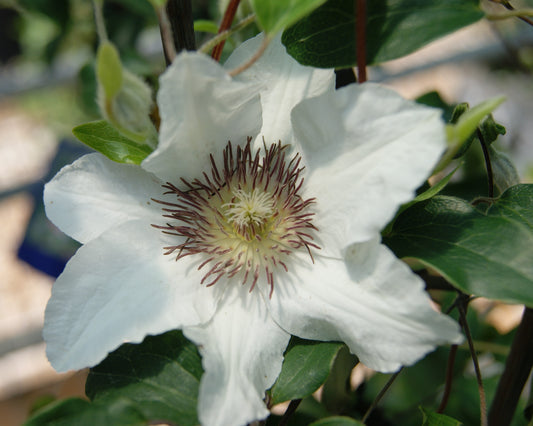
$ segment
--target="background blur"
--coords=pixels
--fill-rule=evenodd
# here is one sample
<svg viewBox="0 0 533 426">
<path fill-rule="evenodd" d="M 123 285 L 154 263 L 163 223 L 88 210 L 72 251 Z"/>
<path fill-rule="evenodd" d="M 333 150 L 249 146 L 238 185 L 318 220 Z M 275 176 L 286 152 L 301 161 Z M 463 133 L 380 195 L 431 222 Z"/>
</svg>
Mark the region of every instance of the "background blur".
<svg viewBox="0 0 533 426">
<path fill-rule="evenodd" d="M 0 1 L 0 418 L 5 426 L 21 424 L 31 410 L 52 398 L 83 394 L 85 372 L 56 374 L 46 360 L 41 334 L 44 311 L 54 280 L 77 245 L 54 228 L 45 218 L 41 201 L 43 184 L 62 166 L 87 151 L 71 134 L 73 126 L 98 118 L 93 61 L 97 41 L 93 24 L 91 2 L 84 0 Z M 507 127 L 507 135 L 500 139 L 498 146 L 512 157 L 524 182 L 533 182 L 533 102 L 533 28 L 517 19 L 493 23 L 481 22 L 431 44 L 409 56 L 369 70 L 369 79 L 392 86 L 406 97 L 413 99 L 436 90 L 445 103 L 469 102 L 472 106 L 495 95 L 505 95 L 508 101 L 495 112 L 495 119 Z M 148 2 L 136 0 L 110 0 L 105 2 L 104 13 L 110 37 L 119 48 L 126 67 L 156 84 L 156 76 L 165 69 L 156 18 Z M 502 335 L 509 334 L 519 321 L 522 310 L 521 306 L 504 306 L 484 301 L 476 301 L 477 313 Z M 483 193 L 486 184 L 480 154 L 474 151 L 462 179 L 478 179 Z M 217 1 L 194 1 L 194 18 L 219 20 Z"/>
</svg>

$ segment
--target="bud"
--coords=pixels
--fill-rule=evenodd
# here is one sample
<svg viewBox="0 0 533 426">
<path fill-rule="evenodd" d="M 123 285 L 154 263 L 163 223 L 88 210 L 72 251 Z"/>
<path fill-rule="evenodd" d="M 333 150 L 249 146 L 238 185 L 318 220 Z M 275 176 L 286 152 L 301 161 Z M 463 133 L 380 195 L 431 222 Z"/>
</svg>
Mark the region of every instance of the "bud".
<svg viewBox="0 0 533 426">
<path fill-rule="evenodd" d="M 107 40 L 99 46 L 97 57 L 98 103 L 103 116 L 126 137 L 138 143 L 144 143 L 154 148 L 157 140 L 157 133 L 150 119 L 150 113 L 152 105 L 152 95 L 150 87 L 138 77 L 122 67 L 117 49 Z"/>
</svg>

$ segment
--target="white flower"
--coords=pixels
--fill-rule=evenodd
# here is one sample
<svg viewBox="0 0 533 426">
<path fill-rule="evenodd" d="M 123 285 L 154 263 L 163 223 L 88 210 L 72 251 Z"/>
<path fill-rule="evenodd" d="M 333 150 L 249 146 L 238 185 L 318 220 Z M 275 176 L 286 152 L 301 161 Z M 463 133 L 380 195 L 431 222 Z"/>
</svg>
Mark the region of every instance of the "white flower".
<svg viewBox="0 0 533 426">
<path fill-rule="evenodd" d="M 401 204 L 412 198 L 414 190 L 424 181 L 444 149 L 444 130 L 438 111 L 407 102 L 388 89 L 369 84 L 333 90 L 333 72 L 299 66 L 276 40 L 253 67 L 232 81 L 222 67 L 198 53 L 181 53 L 161 78 L 158 100 L 162 120 L 159 146 L 140 166 L 117 164 L 98 154 L 90 154 L 67 166 L 46 186 L 45 201 L 48 217 L 68 234 L 83 244 L 56 282 L 46 312 L 44 335 L 50 362 L 59 371 L 96 365 L 123 342 L 140 342 L 147 335 L 179 328 L 200 347 L 205 373 L 200 384 L 199 417 L 203 425 L 240 425 L 269 415 L 262 398 L 280 372 L 284 351 L 291 334 L 307 339 L 342 341 L 369 367 L 388 373 L 415 362 L 439 344 L 462 341 L 456 323 L 432 309 L 420 279 L 380 243 L 380 232 Z M 256 38 L 242 45 L 225 65 L 230 69 L 250 56 L 261 41 Z"/>
</svg>

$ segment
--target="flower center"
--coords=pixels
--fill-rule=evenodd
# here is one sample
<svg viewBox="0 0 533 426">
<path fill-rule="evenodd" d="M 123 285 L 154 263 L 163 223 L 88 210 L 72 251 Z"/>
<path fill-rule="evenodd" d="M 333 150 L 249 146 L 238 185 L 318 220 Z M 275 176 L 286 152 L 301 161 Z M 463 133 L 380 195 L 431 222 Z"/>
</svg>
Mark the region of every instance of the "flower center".
<svg viewBox="0 0 533 426">
<path fill-rule="evenodd" d="M 246 144 L 242 149 L 239 145 L 235 150 L 229 142 L 223 153 L 223 164 L 219 167 L 211 155 L 211 174 L 204 173 L 202 178 L 189 181 L 182 178 L 180 187 L 168 182 L 163 185 L 167 194 L 175 195 L 176 200 L 171 202 L 159 200 L 153 200 L 163 205 L 163 217 L 170 220 L 164 225 L 152 225 L 165 233 L 179 237 L 176 245 L 165 247 L 165 255 L 176 254 L 176 261 L 188 255 L 198 256 L 199 270 L 205 268 L 206 272 L 201 282 L 211 287 L 223 277 L 246 283 L 251 280 L 250 292 L 262 276 L 270 286 L 270 295 L 274 286 L 274 273 L 287 273 L 291 253 L 302 249 L 312 258 L 311 248 L 320 249 L 312 240 L 316 227 L 312 224 L 313 212 L 309 210 L 315 199 L 303 199 L 299 193 L 304 181 L 300 176 L 303 169 L 300 165 L 301 157 L 297 155 L 287 161 L 285 147 L 279 143 L 263 148 L 263 155 L 259 149 L 254 155 L 251 148 L 251 137 Z"/>
</svg>

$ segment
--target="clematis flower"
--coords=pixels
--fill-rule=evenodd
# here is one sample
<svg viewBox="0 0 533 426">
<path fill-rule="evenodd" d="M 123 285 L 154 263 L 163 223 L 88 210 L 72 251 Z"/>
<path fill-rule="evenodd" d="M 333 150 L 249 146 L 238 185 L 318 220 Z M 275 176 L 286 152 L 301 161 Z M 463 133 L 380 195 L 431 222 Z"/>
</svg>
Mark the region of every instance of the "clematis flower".
<svg viewBox="0 0 533 426">
<path fill-rule="evenodd" d="M 380 232 L 401 204 L 412 198 L 415 190 L 424 181 L 444 149 L 444 131 L 439 112 L 405 100 L 390 90 L 370 83 L 334 91 L 333 72 L 301 66 L 287 55 L 279 40 L 272 43 L 259 62 L 233 80 L 220 65 L 198 53 L 181 53 L 162 76 L 157 101 L 162 118 L 158 148 L 138 166 L 115 163 L 95 152 L 64 168 L 44 189 L 47 216 L 66 233 L 83 244 L 56 282 L 46 310 L 44 334 L 49 360 L 58 371 L 94 366 L 124 342 L 140 342 L 145 336 L 179 328 L 200 348 L 205 372 L 201 380 L 198 411 L 204 425 L 244 424 L 268 416 L 263 394 L 277 379 L 290 335 L 316 340 L 345 342 L 364 364 L 378 371 L 391 372 L 415 362 L 440 344 L 462 341 L 456 322 L 432 309 L 421 280 L 380 242 Z M 225 65 L 229 69 L 249 58 L 261 43 L 259 37 L 242 44 Z"/>
</svg>

